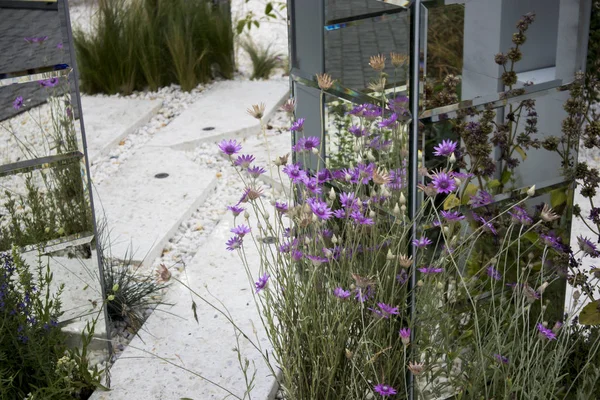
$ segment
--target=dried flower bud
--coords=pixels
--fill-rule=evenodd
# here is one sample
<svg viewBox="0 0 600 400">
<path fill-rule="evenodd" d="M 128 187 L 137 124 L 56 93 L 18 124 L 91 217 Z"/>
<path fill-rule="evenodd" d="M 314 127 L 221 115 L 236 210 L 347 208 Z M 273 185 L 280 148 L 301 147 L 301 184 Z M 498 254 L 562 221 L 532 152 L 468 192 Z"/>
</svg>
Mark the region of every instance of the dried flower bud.
<svg viewBox="0 0 600 400">
<path fill-rule="evenodd" d="M 337 244 L 339 241 L 336 235 L 334 233 L 331 239 L 331 240 L 333 244 Z"/>
<path fill-rule="evenodd" d="M 289 98 L 281 107 L 281 109 L 285 112 L 290 115 L 293 115 L 295 110 L 296 104 L 296 102 L 294 98 Z"/>
<path fill-rule="evenodd" d="M 334 82 L 334 81 L 329 74 L 325 73 L 321 74 L 316 75 L 319 88 L 323 90 L 328 90 L 333 86 Z"/>
<path fill-rule="evenodd" d="M 528 197 L 533 197 L 535 194 L 535 185 L 532 185 L 527 191 L 526 193 Z"/>
<path fill-rule="evenodd" d="M 396 217 L 400 215 L 400 208 L 398 204 L 399 203 L 396 203 L 393 209 L 393 215 L 396 216 Z"/>
<path fill-rule="evenodd" d="M 513 62 L 517 62 L 521 60 L 522 59 L 522 55 L 521 51 L 517 48 L 511 48 L 507 54 L 508 59 L 512 61 Z"/>
<path fill-rule="evenodd" d="M 319 149 L 315 147 L 314 146 L 311 150 L 312 153 L 316 155 L 319 153 Z"/>
<path fill-rule="evenodd" d="M 391 252 L 391 249 L 388 249 L 388 253 L 387 253 L 386 258 L 389 262 L 390 261 L 395 259 L 395 255 Z"/>
<path fill-rule="evenodd" d="M 454 164 L 456 161 L 456 157 L 454 153 L 455 152 L 452 152 L 448 160 L 450 164 Z"/>
<path fill-rule="evenodd" d="M 505 86 L 512 86 L 516 84 L 518 79 L 516 72 L 512 71 L 507 71 L 502 74 L 502 81 Z"/>
<path fill-rule="evenodd" d="M 514 33 L 512 38 L 512 42 L 517 45 L 521 45 L 525 43 L 526 41 L 526 36 L 521 32 L 516 32 L 518 33 Z"/>
<path fill-rule="evenodd" d="M 369 65 L 376 71 L 380 72 L 384 70 L 385 68 L 385 63 L 386 59 L 383 55 L 379 54 L 381 55 L 371 56 L 370 58 Z"/>
<path fill-rule="evenodd" d="M 401 205 L 405 205 L 406 203 L 406 199 L 403 193 L 401 191 L 400 195 L 400 199 L 399 200 Z"/>
<path fill-rule="evenodd" d="M 542 294 L 548 286 L 550 284 L 546 281 L 542 283 L 543 284 L 539 286 L 537 290 L 538 293 Z"/>
<path fill-rule="evenodd" d="M 507 56 L 502 53 L 498 53 L 495 57 L 495 62 L 499 65 L 504 65 L 506 64 L 508 60 Z"/>
<path fill-rule="evenodd" d="M 417 282 L 417 286 L 420 287 L 422 287 L 424 285 L 424 281 L 422 280 L 418 280 Z"/>
<path fill-rule="evenodd" d="M 334 200 L 336 199 L 336 193 L 334 189 L 332 188 L 334 187 L 332 187 L 329 192 L 329 196 L 328 194 L 329 199 L 333 201 Z"/>
</svg>

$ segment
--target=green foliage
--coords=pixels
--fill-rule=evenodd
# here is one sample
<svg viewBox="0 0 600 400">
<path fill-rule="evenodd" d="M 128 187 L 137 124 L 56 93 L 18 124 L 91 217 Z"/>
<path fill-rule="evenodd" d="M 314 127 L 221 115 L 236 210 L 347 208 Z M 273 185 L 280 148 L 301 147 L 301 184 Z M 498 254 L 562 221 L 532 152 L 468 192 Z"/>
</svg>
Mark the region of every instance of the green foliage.
<svg viewBox="0 0 600 400">
<path fill-rule="evenodd" d="M 22 399 L 29 395 L 28 399 L 42 399 L 55 400 L 87 398 L 99 383 L 101 373 L 96 367 L 90 368 L 87 357 L 87 347 L 93 335 L 94 321 L 82 335 L 84 339 L 82 349 L 68 349 L 65 344 L 65 334 L 60 330 L 57 321 L 61 313 L 60 296 L 64 288 L 60 287 L 56 293 L 51 292 L 52 275 L 49 265 L 44 266 L 40 263 L 34 271 L 20 257 L 16 250 L 11 253 L 0 253 L 0 361 L 0 399 L 5 400 Z"/>
<path fill-rule="evenodd" d="M 275 69 L 282 67 L 281 54 L 271 52 L 270 46 L 264 47 L 257 45 L 249 39 L 241 44 L 242 48 L 247 52 L 251 59 L 253 66 L 253 71 L 250 79 L 254 80 L 263 79 L 269 79 Z"/>
<path fill-rule="evenodd" d="M 596 80 L 600 80 L 600 1 L 594 0 L 592 7 L 590 24 L 587 60 L 587 72 L 592 74 Z"/>
<path fill-rule="evenodd" d="M 188 91 L 218 75 L 230 79 L 234 72 L 233 49 L 233 33 L 228 13 L 222 8 L 206 0 L 143 0 L 128 2 L 121 0 L 100 0 L 93 32 L 89 34 L 81 31 L 74 31 L 74 40 L 82 83 L 82 90 L 88 93 L 126 94 L 147 88 L 153 90 L 175 83 L 181 85 L 182 89 Z"/>
</svg>

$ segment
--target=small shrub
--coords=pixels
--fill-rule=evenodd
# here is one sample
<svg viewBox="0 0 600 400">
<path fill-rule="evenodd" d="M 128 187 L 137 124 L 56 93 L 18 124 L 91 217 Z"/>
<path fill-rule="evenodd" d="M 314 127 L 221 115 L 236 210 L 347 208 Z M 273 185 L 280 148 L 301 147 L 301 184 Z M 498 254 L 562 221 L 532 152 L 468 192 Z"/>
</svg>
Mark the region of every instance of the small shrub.
<svg viewBox="0 0 600 400">
<path fill-rule="evenodd" d="M 264 47 L 257 45 L 249 39 L 241 44 L 244 50 L 247 52 L 251 59 L 253 67 L 253 71 L 251 77 L 252 80 L 265 79 L 269 79 L 275 69 L 282 67 L 281 55 L 271 51 L 270 46 Z"/>
</svg>

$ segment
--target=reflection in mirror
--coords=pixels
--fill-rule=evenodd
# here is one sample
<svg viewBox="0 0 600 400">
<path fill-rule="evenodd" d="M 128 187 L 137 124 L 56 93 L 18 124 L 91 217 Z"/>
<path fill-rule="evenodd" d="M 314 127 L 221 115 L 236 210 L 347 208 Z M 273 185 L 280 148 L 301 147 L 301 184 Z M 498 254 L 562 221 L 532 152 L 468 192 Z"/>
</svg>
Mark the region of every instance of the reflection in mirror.
<svg viewBox="0 0 600 400">
<path fill-rule="evenodd" d="M 426 82 L 424 108 L 429 109 L 503 92 L 521 87 L 526 83 L 539 84 L 558 80 L 554 85 L 571 81 L 576 70 L 572 56 L 570 61 L 559 56 L 561 49 L 558 44 L 570 35 L 571 43 L 577 42 L 577 30 L 566 31 L 565 25 L 558 22 L 570 18 L 558 1 L 526 0 L 528 1 L 485 2 L 469 1 L 462 4 L 445 4 L 440 1 L 426 2 L 427 27 L 421 38 L 421 54 L 425 56 L 423 68 L 426 73 Z"/>
<path fill-rule="evenodd" d="M 361 0 L 325 0 L 326 5 L 325 10 L 326 21 L 332 21 L 355 18 L 366 15 L 379 14 L 385 12 L 389 12 L 398 11 L 398 6 L 406 6 L 408 2 L 403 0 L 397 2 L 401 4 L 396 4 L 396 0 L 392 1 L 386 0 L 387 1 Z"/>
<path fill-rule="evenodd" d="M 356 90 L 368 93 L 374 91 L 368 88 L 372 82 L 378 78 L 378 73 L 369 65 L 371 57 L 380 54 L 387 58 L 384 71 L 387 75 L 386 87 L 402 86 L 407 83 L 408 64 L 406 56 L 409 52 L 409 12 L 403 12 L 387 16 L 363 19 L 338 26 L 334 26 L 325 32 L 325 71 L 344 86 Z M 391 53 L 396 53 L 396 57 L 392 59 Z"/>
<path fill-rule="evenodd" d="M 8 250 L 13 246 L 22 247 L 46 242 L 79 234 L 89 234 L 93 232 L 92 215 L 88 197 L 82 179 L 82 164 L 76 159 L 63 165 L 56 165 L 28 172 L 11 175 L 0 178 L 0 189 L 2 193 L 0 200 L 0 250 Z"/>
<path fill-rule="evenodd" d="M 53 155 L 71 153 L 79 150 L 79 141 L 76 136 L 74 125 L 74 116 L 68 80 L 66 77 L 46 79 L 28 83 L 0 86 L 0 165 L 4 165 Z"/>
</svg>

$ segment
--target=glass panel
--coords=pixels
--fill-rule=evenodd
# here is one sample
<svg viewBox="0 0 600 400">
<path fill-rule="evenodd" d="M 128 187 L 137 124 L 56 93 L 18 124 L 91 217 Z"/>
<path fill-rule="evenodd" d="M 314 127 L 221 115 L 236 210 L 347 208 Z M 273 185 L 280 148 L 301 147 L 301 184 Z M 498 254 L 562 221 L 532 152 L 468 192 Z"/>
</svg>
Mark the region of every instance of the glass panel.
<svg viewBox="0 0 600 400">
<path fill-rule="evenodd" d="M 89 235 L 93 230 L 91 209 L 86 188 L 82 179 L 83 164 L 77 160 L 65 164 L 13 175 L 0 178 L 0 190 L 3 194 L 0 200 L 0 250 L 9 250 L 13 244 L 20 247 L 41 243 L 53 240 L 71 240 L 73 235 Z"/>
<path fill-rule="evenodd" d="M 78 139 L 74 129 L 73 110 L 69 88 L 69 83 L 66 77 L 62 77 L 27 83 L 4 86 L 0 86 L 0 165 L 2 165 L 54 155 L 78 151 Z"/>
<path fill-rule="evenodd" d="M 13 7 L 9 8 L 0 4 L 0 55 L 0 73 L 4 73 L 29 70 L 30 69 L 59 64 L 70 64 L 68 52 L 64 51 L 64 37 L 56 4 L 51 8 L 34 7 L 31 3 L 22 2 L 23 6 L 16 8 L 16 2 L 11 2 Z"/>
<path fill-rule="evenodd" d="M 469 1 L 462 4 L 445 4 L 439 0 L 424 3 L 427 8 L 427 28 L 421 39 L 421 53 L 427 56 L 423 64 L 426 71 L 425 110 L 518 88 L 529 82 L 537 84 L 554 81 L 559 78 L 566 82 L 572 80 L 575 68 L 568 74 L 557 74 L 558 64 L 570 62 L 557 59 L 560 11 L 560 0 L 539 0 L 485 2 Z M 503 52 L 505 61 L 500 66 L 496 55 Z M 523 17 L 527 13 L 535 13 L 535 18 Z M 577 31 L 560 33 L 567 35 L 577 35 Z M 520 34 L 514 35 L 519 31 L 517 24 L 523 29 Z M 572 44 L 578 40 L 572 37 Z M 513 40 L 517 41 L 518 49 L 515 44 Z M 559 79 L 555 84 L 561 84 Z"/>
<path fill-rule="evenodd" d="M 405 85 L 407 81 L 408 67 L 407 59 L 399 68 L 393 65 L 390 53 L 397 53 L 401 55 L 407 55 L 409 51 L 409 12 L 403 12 L 398 14 L 366 19 L 346 24 L 338 29 L 333 29 L 325 31 L 325 69 L 332 77 L 340 82 L 343 86 L 360 91 L 369 92 L 369 83 L 379 77 L 379 73 L 369 66 L 370 57 L 379 54 L 386 57 L 387 87 Z"/>
<path fill-rule="evenodd" d="M 322 72 L 323 66 L 323 52 L 322 48 L 323 34 L 323 6 L 321 0 L 296 0 L 292 2 L 292 10 L 294 21 L 292 25 L 292 61 L 292 67 L 300 69 L 310 76 Z"/>
<path fill-rule="evenodd" d="M 383 2 L 371 0 L 325 0 L 326 4 L 325 8 L 326 12 L 326 21 L 332 21 L 355 17 L 367 14 L 398 10 L 398 6 L 391 4 L 387 4 Z"/>
</svg>

